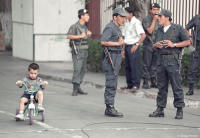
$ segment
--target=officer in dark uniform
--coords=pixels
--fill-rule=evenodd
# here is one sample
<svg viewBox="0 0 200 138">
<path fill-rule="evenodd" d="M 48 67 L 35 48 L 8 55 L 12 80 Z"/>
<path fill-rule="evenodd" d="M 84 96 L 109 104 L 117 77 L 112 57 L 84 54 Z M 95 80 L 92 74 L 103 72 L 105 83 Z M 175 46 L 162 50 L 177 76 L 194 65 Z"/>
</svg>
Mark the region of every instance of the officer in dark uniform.
<svg viewBox="0 0 200 138">
<path fill-rule="evenodd" d="M 87 61 L 88 53 L 88 37 L 90 37 L 92 33 L 89 31 L 86 25 L 86 24 L 89 20 L 89 15 L 87 10 L 85 9 L 81 9 L 78 11 L 78 15 L 79 21 L 74 24 L 70 27 L 68 32 L 67 34 L 67 38 L 70 39 L 70 46 L 72 49 L 72 53 L 73 65 L 74 69 L 72 81 L 73 85 L 73 91 L 72 96 L 77 96 L 78 92 L 80 94 L 88 94 L 80 88 L 80 84 L 82 83 L 86 70 Z"/>
<path fill-rule="evenodd" d="M 158 21 L 158 15 L 157 15 L 160 11 L 160 5 L 156 3 L 154 3 L 150 5 L 150 13 L 143 19 L 142 24 L 145 31 L 147 37 L 146 38 L 143 42 L 143 79 L 144 79 L 142 88 L 147 89 L 152 88 L 156 88 L 156 64 L 157 54 L 153 48 L 153 40 L 155 37 L 155 33 L 159 26 Z M 149 76 L 151 80 L 151 86 L 149 86 L 148 82 Z"/>
<path fill-rule="evenodd" d="M 189 28 L 190 29 L 194 28 L 193 39 L 190 40 L 194 42 L 192 42 L 195 47 L 195 51 L 192 52 L 190 59 L 190 63 L 189 70 L 187 76 L 187 82 L 189 85 L 189 91 L 185 94 L 188 95 L 193 95 L 194 93 L 194 83 L 198 82 L 197 81 L 197 76 L 198 70 L 200 63 L 200 15 L 196 15 L 196 16 L 192 18 L 186 26 L 186 31 L 189 36 L 191 36 L 189 32 Z"/>
<path fill-rule="evenodd" d="M 155 37 L 156 35 L 154 47 L 157 51 L 158 52 L 157 69 L 157 80 L 158 78 L 157 84 L 159 91 L 157 97 L 157 109 L 151 114 L 149 114 L 149 117 L 164 117 L 164 107 L 165 109 L 167 103 L 168 87 L 169 81 L 171 84 L 174 96 L 174 105 L 177 109 L 177 113 L 176 114 L 175 119 L 182 119 L 183 117 L 183 109 L 182 109 L 185 105 L 184 100 L 184 96 L 181 84 L 180 63 L 179 59 L 179 55 L 181 52 L 182 48 L 189 45 L 190 41 L 185 31 L 180 25 L 174 24 L 171 23 L 172 18 L 171 17 L 171 12 L 167 10 L 162 10 L 159 17 L 159 24 L 163 26 L 157 30 Z"/>
<path fill-rule="evenodd" d="M 115 117 L 121 117 L 124 115 L 123 114 L 117 111 L 114 107 L 114 100 L 116 92 L 117 87 L 118 75 L 120 69 L 122 58 L 121 52 L 123 48 L 122 46 L 124 42 L 123 41 L 122 35 L 121 31 L 119 27 L 124 24 L 125 18 L 127 15 L 124 9 L 120 8 L 115 8 L 113 14 L 113 21 L 112 21 L 108 24 L 106 26 L 103 32 L 101 39 L 101 44 L 102 44 L 104 48 L 108 49 L 108 51 L 110 54 L 111 59 L 113 64 L 113 68 L 110 61 L 109 63 L 108 57 L 105 55 L 104 54 L 103 62 L 103 66 L 105 73 L 106 80 L 105 85 L 105 94 L 104 92 L 105 102 L 106 106 L 105 115 Z"/>
</svg>

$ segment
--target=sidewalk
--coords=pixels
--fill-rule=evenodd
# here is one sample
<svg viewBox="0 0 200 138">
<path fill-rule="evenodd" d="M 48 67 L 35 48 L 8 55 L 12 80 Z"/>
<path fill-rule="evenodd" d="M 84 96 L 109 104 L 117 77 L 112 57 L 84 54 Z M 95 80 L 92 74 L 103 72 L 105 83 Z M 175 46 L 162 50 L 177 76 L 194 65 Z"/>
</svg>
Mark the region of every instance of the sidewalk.
<svg viewBox="0 0 200 138">
<path fill-rule="evenodd" d="M 71 82 L 73 71 L 73 66 L 72 62 L 37 62 L 40 66 L 40 76 L 45 79 L 49 79 L 59 81 L 63 81 L 68 83 L 72 83 Z M 83 85 L 90 85 L 94 87 L 102 89 L 102 91 L 104 91 L 105 81 L 105 77 L 104 73 L 97 73 L 87 72 L 84 80 Z M 1 51 L 0 54 L 0 63 L 4 63 L 5 69 L 6 67 L 10 68 L 9 64 L 15 63 L 15 68 L 21 70 L 19 69 L 26 68 L 24 66 L 29 64 L 32 61 L 28 61 L 20 59 L 15 58 L 11 56 L 11 53 L 7 52 L 2 53 Z M 195 89 L 195 94 L 192 96 L 185 96 L 185 99 L 186 107 L 196 108 L 200 108 L 200 91 L 199 89 Z M 137 93 L 133 93 L 134 95 L 139 97 L 146 98 L 156 99 L 158 89 L 144 89 L 140 88 Z M 126 86 L 126 81 L 125 76 L 119 76 L 118 81 L 118 88 L 125 86 Z M 168 103 L 172 105 L 173 105 L 173 95 L 171 87 L 171 85 L 169 85 L 169 92 Z M 184 93 L 186 93 L 188 89 L 189 88 L 183 87 Z M 118 92 L 120 92 L 119 89 Z M 142 87 L 142 82 L 141 85 Z"/>
</svg>

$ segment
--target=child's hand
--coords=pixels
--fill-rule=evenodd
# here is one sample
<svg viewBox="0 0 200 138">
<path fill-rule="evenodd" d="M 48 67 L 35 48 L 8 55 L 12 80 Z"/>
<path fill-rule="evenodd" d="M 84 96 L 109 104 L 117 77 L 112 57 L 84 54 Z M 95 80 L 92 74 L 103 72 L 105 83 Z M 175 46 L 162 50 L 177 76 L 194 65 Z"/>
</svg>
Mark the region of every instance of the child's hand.
<svg viewBox="0 0 200 138">
<path fill-rule="evenodd" d="M 16 86 L 17 85 L 20 87 L 22 87 L 22 82 L 23 81 L 19 80 L 16 82 Z"/>
<path fill-rule="evenodd" d="M 49 84 L 48 83 L 47 81 L 44 81 L 42 87 L 43 88 L 47 88 L 45 87 Z"/>
</svg>

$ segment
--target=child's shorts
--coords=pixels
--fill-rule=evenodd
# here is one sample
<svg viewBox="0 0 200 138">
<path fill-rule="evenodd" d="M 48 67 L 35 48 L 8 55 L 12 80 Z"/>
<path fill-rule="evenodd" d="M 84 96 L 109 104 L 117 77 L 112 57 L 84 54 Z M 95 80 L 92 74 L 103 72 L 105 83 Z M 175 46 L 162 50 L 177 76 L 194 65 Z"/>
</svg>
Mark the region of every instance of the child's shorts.
<svg viewBox="0 0 200 138">
<path fill-rule="evenodd" d="M 24 93 L 21 97 L 21 98 L 26 97 L 24 98 L 30 99 L 31 94 Z M 37 92 L 32 95 L 34 95 L 34 99 L 37 104 L 38 102 L 38 100 L 36 96 L 37 94 Z"/>
</svg>

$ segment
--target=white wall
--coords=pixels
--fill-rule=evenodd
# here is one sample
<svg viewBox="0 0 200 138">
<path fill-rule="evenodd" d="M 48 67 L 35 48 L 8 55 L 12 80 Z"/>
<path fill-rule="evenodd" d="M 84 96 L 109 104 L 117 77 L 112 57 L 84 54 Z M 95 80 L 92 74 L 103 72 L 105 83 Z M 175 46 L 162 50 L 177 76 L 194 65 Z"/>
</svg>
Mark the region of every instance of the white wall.
<svg viewBox="0 0 200 138">
<path fill-rule="evenodd" d="M 12 0 L 12 20 L 15 21 L 27 23 L 33 23 L 33 11 L 32 13 L 33 9 L 32 4 L 33 4 L 33 0 Z"/>
<path fill-rule="evenodd" d="M 70 49 L 68 45 L 68 40 L 66 39 L 66 35 L 59 35 L 60 34 L 66 34 L 70 26 L 71 25 L 75 23 L 78 19 L 77 14 L 79 9 L 83 8 L 84 5 L 81 4 L 80 0 L 34 0 L 34 29 L 35 39 L 35 49 L 36 49 L 35 53 L 36 61 L 69 61 L 71 60 L 71 56 Z M 58 35 L 54 35 L 54 34 L 58 34 Z"/>
<path fill-rule="evenodd" d="M 15 57 L 22 58 L 28 60 L 33 60 L 33 34 L 32 36 L 33 31 L 33 27 L 28 25 L 20 24 L 18 24 L 14 23 L 13 26 L 13 56 Z"/>
<path fill-rule="evenodd" d="M 25 59 L 29 60 L 33 60 L 33 35 L 32 37 L 33 31 L 33 12 L 32 6 L 33 0 L 12 0 L 12 13 L 13 31 L 13 56 L 16 57 Z"/>
<path fill-rule="evenodd" d="M 40 36 L 35 36 L 35 60 L 38 61 L 70 61 L 71 59 L 71 52 L 68 50 L 70 50 L 67 45 L 68 45 L 68 42 L 65 35 L 38 35 Z"/>
<path fill-rule="evenodd" d="M 79 9 L 84 8 L 84 3 L 81 2 L 81 0 L 12 0 L 12 10 L 13 32 L 13 56 L 25 59 L 32 60 L 34 56 L 36 61 L 71 61 L 71 55 L 69 45 L 69 40 L 66 39 L 66 34 L 70 26 L 75 23 L 78 19 L 77 14 Z M 33 41 L 33 34 L 36 37 Z M 34 51 L 33 52 L 35 46 L 35 55 L 33 55 Z"/>
</svg>

